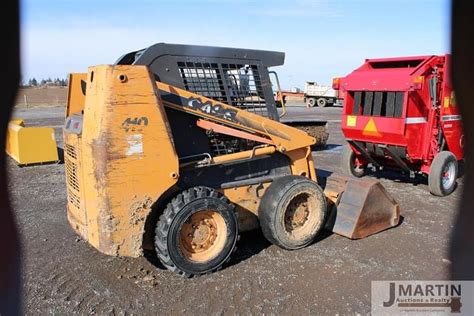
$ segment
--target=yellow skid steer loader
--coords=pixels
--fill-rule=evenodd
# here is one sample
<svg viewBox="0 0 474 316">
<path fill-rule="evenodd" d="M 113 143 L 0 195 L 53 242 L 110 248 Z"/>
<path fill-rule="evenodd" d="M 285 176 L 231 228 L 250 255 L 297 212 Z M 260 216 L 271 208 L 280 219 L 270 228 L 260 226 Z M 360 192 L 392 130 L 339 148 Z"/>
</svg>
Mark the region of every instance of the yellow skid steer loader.
<svg viewBox="0 0 474 316">
<path fill-rule="evenodd" d="M 232 254 L 240 232 L 261 227 L 265 237 L 274 244 L 290 250 L 307 246 L 326 228 L 349 238 L 362 238 L 399 224 L 399 206 L 377 181 L 331 177 L 325 180 L 324 189 L 318 184 L 311 149 L 316 140 L 302 131 L 278 122 L 277 112 L 265 100 L 273 99 L 267 68 L 279 53 L 225 48 L 160 44 L 162 50 L 157 52 L 156 45 L 145 50 L 124 55 L 116 64 L 90 67 L 87 73 L 71 74 L 64 135 L 64 147 L 68 202 L 67 207 L 68 220 L 77 233 L 100 251 L 108 255 L 136 257 L 142 255 L 144 249 L 155 249 L 158 257 L 166 267 L 184 276 L 201 275 L 219 269 Z"/>
</svg>

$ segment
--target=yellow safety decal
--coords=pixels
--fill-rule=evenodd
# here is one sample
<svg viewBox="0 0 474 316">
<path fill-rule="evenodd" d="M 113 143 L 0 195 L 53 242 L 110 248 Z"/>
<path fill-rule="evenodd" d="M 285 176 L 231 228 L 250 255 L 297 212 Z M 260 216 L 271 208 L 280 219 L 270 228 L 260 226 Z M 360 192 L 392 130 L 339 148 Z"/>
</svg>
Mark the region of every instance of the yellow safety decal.
<svg viewBox="0 0 474 316">
<path fill-rule="evenodd" d="M 355 127 L 357 122 L 357 117 L 355 116 L 347 116 L 347 122 L 346 122 L 348 127 Z"/>
<path fill-rule="evenodd" d="M 448 108 L 450 104 L 450 97 L 446 96 L 445 98 L 444 96 L 444 108 Z"/>
<path fill-rule="evenodd" d="M 364 128 L 362 132 L 363 135 L 371 136 L 380 137 L 383 135 L 379 133 L 374 120 L 372 119 L 374 118 L 370 118 L 370 119 Z"/>
</svg>

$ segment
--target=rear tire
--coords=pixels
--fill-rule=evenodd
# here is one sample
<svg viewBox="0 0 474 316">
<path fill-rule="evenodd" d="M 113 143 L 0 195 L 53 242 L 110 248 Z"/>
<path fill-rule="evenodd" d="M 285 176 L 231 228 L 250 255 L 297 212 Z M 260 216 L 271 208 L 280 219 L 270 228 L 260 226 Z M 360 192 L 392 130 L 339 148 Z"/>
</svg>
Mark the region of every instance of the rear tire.
<svg viewBox="0 0 474 316">
<path fill-rule="evenodd" d="M 205 274 L 218 270 L 230 257 L 234 249 L 238 236 L 238 224 L 233 205 L 229 203 L 225 196 L 210 188 L 200 186 L 191 188 L 178 194 L 167 206 L 164 212 L 158 220 L 155 232 L 155 247 L 158 257 L 165 267 L 183 276 L 188 277 Z"/>
<path fill-rule="evenodd" d="M 316 99 L 312 97 L 308 98 L 307 99 L 307 107 L 314 107 L 316 103 Z"/>
<path fill-rule="evenodd" d="M 327 104 L 327 100 L 324 98 L 319 98 L 318 97 L 317 102 L 318 107 L 326 107 Z"/>
<path fill-rule="evenodd" d="M 341 166 L 345 174 L 360 178 L 366 174 L 366 168 L 364 167 L 357 167 L 355 163 L 356 154 L 355 156 L 355 154 L 349 145 L 345 145 L 342 152 L 341 159 Z"/>
<path fill-rule="evenodd" d="M 285 249 L 292 250 L 304 247 L 311 243 L 322 231 L 327 217 L 327 210 L 326 199 L 321 189 L 317 183 L 305 177 L 299 176 L 285 176 L 275 180 L 267 190 L 261 200 L 258 212 L 259 219 L 263 234 L 271 243 Z"/>
<path fill-rule="evenodd" d="M 430 193 L 437 196 L 446 196 L 452 193 L 456 186 L 456 181 L 458 173 L 458 163 L 456 157 L 451 152 L 447 151 L 442 151 L 436 155 L 431 165 L 431 170 L 428 176 L 428 181 L 429 185 Z"/>
</svg>

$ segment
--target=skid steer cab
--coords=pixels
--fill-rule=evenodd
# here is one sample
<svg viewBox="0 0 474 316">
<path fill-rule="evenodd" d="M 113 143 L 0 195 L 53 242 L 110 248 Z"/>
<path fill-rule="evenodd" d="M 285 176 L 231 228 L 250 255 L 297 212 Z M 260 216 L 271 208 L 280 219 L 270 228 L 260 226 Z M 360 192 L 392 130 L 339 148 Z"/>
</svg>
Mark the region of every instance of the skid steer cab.
<svg viewBox="0 0 474 316">
<path fill-rule="evenodd" d="M 431 193 L 438 196 L 447 196 L 455 190 L 458 173 L 458 161 L 463 159 L 464 137 L 459 109 L 456 103 L 450 79 L 450 55 L 442 56 L 424 56 L 378 59 L 370 59 L 346 77 L 335 79 L 333 84 L 344 96 L 342 130 L 348 142 L 342 156 L 342 166 L 346 173 L 358 177 L 363 176 L 369 168 L 378 169 L 383 168 L 399 170 L 414 177 L 418 174 L 428 177 L 429 188 Z"/>
<path fill-rule="evenodd" d="M 237 107 L 167 83 L 176 76 L 181 61 L 174 59 L 176 67 L 167 66 L 171 77 L 162 76 L 158 78 L 148 65 L 133 64 L 143 56 L 155 60 L 146 50 L 129 57 L 127 64 L 105 65 L 90 67 L 87 73 L 71 74 L 64 137 L 68 220 L 76 232 L 101 252 L 109 255 L 138 257 L 147 249 L 154 250 L 164 266 L 184 276 L 202 275 L 217 270 L 231 257 L 240 232 L 261 227 L 265 237 L 275 245 L 291 250 L 307 246 L 326 228 L 349 238 L 361 238 L 397 225 L 399 220 L 399 207 L 378 182 L 332 177 L 325 180 L 324 189 L 318 184 L 311 149 L 316 140 L 302 131 L 246 109 L 243 98 Z M 263 61 L 282 53 L 189 46 L 172 45 L 174 49 L 198 52 L 200 63 L 206 63 L 205 57 L 242 55 L 250 60 L 223 60 L 228 65 L 257 63 L 258 67 L 253 69 L 253 77 L 258 69 L 265 70 L 266 65 Z M 208 80 L 201 72 L 188 70 L 186 82 L 206 86 L 220 84 L 222 80 L 221 66 L 215 64 L 216 71 Z M 235 91 L 246 79 L 237 78 L 232 83 Z M 247 108 L 254 108 L 256 103 L 248 103 Z M 224 100 L 228 95 L 219 95 Z"/>
</svg>

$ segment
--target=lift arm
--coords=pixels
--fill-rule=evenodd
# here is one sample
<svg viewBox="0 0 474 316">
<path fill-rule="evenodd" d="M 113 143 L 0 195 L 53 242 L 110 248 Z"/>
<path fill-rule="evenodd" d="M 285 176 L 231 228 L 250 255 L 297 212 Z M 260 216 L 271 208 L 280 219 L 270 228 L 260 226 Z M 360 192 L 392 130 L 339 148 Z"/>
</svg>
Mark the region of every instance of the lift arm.
<svg viewBox="0 0 474 316">
<path fill-rule="evenodd" d="M 213 162 L 217 163 L 249 158 L 260 155 L 270 154 L 277 151 L 289 157 L 294 174 L 303 175 L 316 181 L 316 176 L 310 146 L 315 144 L 315 139 L 304 132 L 276 121 L 202 96 L 189 91 L 185 90 L 157 81 L 156 83 L 164 106 L 202 118 L 204 122 L 198 120 L 198 126 L 217 132 L 237 137 L 254 140 L 266 145 L 247 151 L 214 157 Z"/>
</svg>

